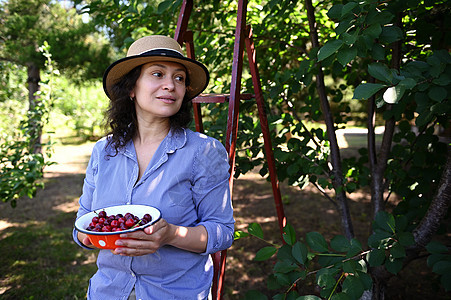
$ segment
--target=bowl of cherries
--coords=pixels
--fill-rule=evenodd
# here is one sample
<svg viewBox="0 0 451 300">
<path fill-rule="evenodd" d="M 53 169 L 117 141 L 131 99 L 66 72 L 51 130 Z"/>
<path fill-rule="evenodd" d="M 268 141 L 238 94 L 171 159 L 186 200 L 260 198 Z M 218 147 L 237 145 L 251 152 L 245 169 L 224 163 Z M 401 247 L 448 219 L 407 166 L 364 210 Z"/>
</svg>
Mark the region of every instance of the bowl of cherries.
<svg viewBox="0 0 451 300">
<path fill-rule="evenodd" d="M 120 234 L 141 230 L 157 222 L 161 217 L 161 213 L 157 208 L 144 205 L 119 205 L 117 206 L 112 206 L 90 212 L 82 216 L 75 221 L 75 229 L 87 235 L 93 245 L 101 249 L 114 249 L 120 246 L 115 246 L 115 241 L 120 238 Z"/>
</svg>

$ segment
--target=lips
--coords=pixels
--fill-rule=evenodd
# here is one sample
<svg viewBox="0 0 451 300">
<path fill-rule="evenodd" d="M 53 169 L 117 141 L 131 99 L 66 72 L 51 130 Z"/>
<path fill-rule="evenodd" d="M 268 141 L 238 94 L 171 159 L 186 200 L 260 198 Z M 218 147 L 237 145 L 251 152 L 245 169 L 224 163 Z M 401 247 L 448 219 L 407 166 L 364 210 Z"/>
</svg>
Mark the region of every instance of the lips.
<svg viewBox="0 0 451 300">
<path fill-rule="evenodd" d="M 162 96 L 158 96 L 157 99 L 158 99 L 165 102 L 175 102 L 176 100 L 176 98 L 170 95 L 164 95 Z"/>
</svg>

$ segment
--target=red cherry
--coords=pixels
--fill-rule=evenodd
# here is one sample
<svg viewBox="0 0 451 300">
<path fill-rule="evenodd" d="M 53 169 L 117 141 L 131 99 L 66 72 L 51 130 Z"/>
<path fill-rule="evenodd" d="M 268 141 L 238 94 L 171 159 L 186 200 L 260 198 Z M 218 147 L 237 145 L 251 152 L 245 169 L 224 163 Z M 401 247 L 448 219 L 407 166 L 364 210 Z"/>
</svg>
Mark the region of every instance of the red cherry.
<svg viewBox="0 0 451 300">
<path fill-rule="evenodd" d="M 110 224 L 113 228 L 117 228 L 119 226 L 119 222 L 116 220 L 112 220 Z"/>
<path fill-rule="evenodd" d="M 129 228 L 134 226 L 135 225 L 135 221 L 132 219 L 128 219 L 125 223 L 126 227 L 127 227 Z"/>
</svg>

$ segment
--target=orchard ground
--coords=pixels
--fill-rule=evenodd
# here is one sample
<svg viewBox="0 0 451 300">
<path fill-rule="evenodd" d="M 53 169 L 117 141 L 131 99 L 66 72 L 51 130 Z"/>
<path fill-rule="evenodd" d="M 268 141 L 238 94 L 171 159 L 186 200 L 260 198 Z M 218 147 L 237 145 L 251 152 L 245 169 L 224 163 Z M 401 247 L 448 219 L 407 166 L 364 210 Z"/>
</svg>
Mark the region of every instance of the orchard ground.
<svg viewBox="0 0 451 300">
<path fill-rule="evenodd" d="M 38 191 L 34 199 L 23 198 L 18 200 L 16 208 L 11 208 L 9 203 L 0 203 L 0 254 L 6 263 L 0 264 L 0 299 L 42 299 L 81 299 L 85 293 L 89 278 L 95 271 L 95 260 L 97 252 L 83 250 L 72 242 L 70 235 L 78 206 L 78 198 L 81 193 L 85 169 L 94 143 L 56 145 L 52 160 L 58 163 L 45 169 L 45 188 Z M 253 222 L 261 223 L 265 239 L 277 244 L 281 243 L 276 211 L 270 182 L 263 178 L 255 171 L 234 180 L 233 201 L 237 230 L 247 231 L 248 225 Z M 294 226 L 298 239 L 303 240 L 307 232 L 318 231 L 328 239 L 341 233 L 340 217 L 330 202 L 317 190 L 311 186 L 303 190 L 280 183 L 281 193 L 288 222 Z M 267 290 L 265 281 L 273 266 L 274 260 L 263 262 L 252 261 L 256 252 L 268 244 L 253 237 L 246 237 L 236 241 L 228 252 L 226 270 L 224 299 L 238 299 L 251 289 L 260 290 L 271 298 L 272 292 Z M 414 261 L 388 282 L 387 299 L 450 299 L 450 294 L 444 292 L 440 286 L 438 277 L 429 270 L 425 257 Z M 371 211 L 370 196 L 364 191 L 359 191 L 350 195 L 350 209 L 353 219 L 355 234 L 360 241 L 366 241 L 370 228 Z M 358 131 L 346 131 L 338 134 L 340 144 L 344 151 L 352 151 L 355 145 L 365 142 L 365 135 Z M 317 293 L 313 277 L 298 285 L 300 292 Z M 48 254 L 51 249 L 60 247 L 62 251 Z M 49 239 L 49 244 L 42 244 L 42 239 Z M 48 225 L 55 225 L 56 229 L 49 229 Z M 59 229 L 66 234 L 57 235 Z M 50 286 L 52 291 L 46 290 L 44 286 Z M 39 240 L 33 240 L 32 236 L 39 237 Z M 44 227 L 46 234 L 41 234 Z M 68 292 L 70 287 L 75 292 Z"/>
</svg>

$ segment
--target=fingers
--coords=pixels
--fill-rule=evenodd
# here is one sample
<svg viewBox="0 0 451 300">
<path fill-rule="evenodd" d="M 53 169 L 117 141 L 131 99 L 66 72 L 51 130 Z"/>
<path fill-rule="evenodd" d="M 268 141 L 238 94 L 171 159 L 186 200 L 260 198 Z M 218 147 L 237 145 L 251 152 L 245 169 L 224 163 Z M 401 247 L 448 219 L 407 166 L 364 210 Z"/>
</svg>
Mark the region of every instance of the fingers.
<svg viewBox="0 0 451 300">
<path fill-rule="evenodd" d="M 117 254 L 125 256 L 138 256 L 150 254 L 154 253 L 158 250 L 159 246 L 152 241 L 135 239 L 121 239 L 116 241 L 116 245 L 120 247 L 112 250 L 113 254 Z"/>
</svg>

